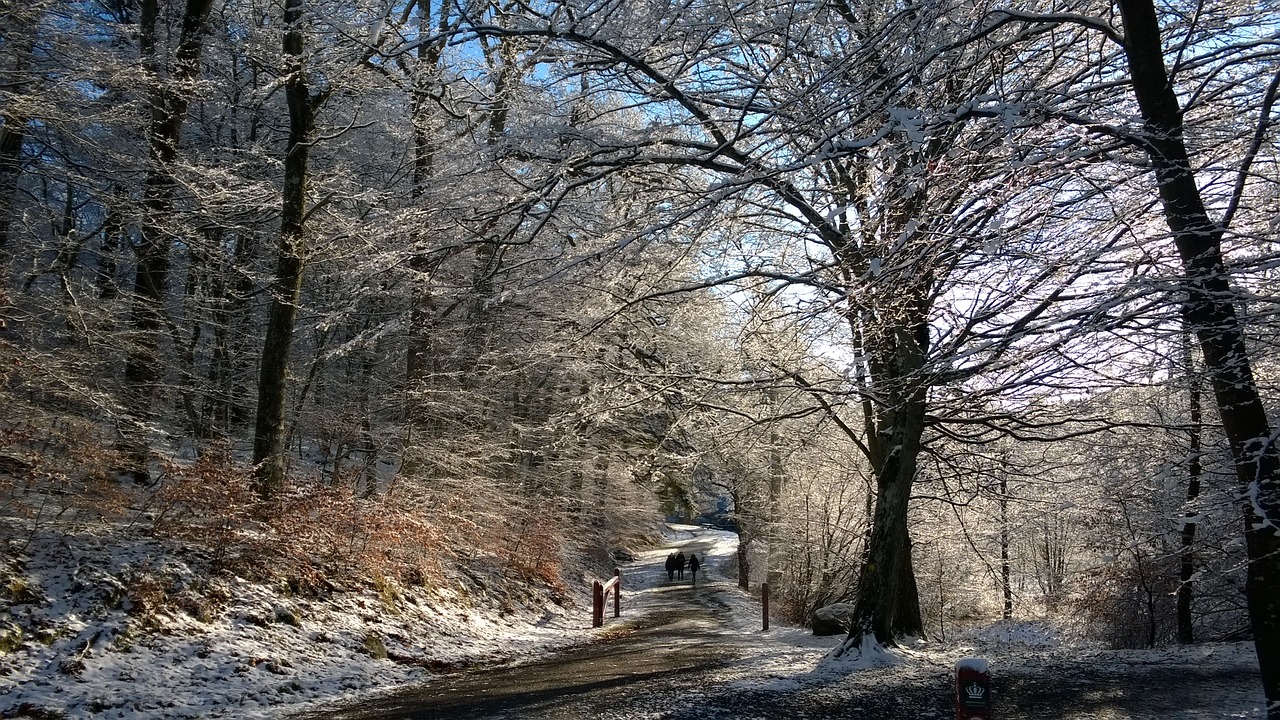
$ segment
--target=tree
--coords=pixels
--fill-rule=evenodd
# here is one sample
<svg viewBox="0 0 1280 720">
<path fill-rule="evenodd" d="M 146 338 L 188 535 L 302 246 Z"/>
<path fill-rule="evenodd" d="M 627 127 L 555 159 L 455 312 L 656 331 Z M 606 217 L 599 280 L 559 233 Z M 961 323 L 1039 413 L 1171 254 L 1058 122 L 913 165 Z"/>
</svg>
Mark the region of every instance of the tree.
<svg viewBox="0 0 1280 720">
<path fill-rule="evenodd" d="M 1168 70 L 1160 16 L 1151 0 L 1116 0 L 1122 30 L 1115 29 L 1103 19 L 1076 15 L 1030 14 L 1020 11 L 996 11 L 984 34 L 1009 23 L 1027 26 L 1033 35 L 1049 27 L 1069 24 L 1087 28 L 1111 41 L 1123 54 L 1123 67 L 1143 122 L 1140 130 L 1082 120 L 1082 124 L 1100 134 L 1119 139 L 1148 157 L 1163 214 L 1184 271 L 1178 282 L 1186 324 L 1196 336 L 1224 429 L 1229 440 L 1243 499 L 1244 533 L 1249 557 L 1248 602 L 1270 718 L 1280 718 L 1280 530 L 1274 521 L 1280 511 L 1280 486 L 1274 437 L 1253 373 L 1253 366 L 1236 306 L 1242 296 L 1232 283 L 1223 257 L 1223 240 L 1240 204 L 1252 163 L 1262 142 L 1276 96 L 1277 80 L 1258 99 L 1259 122 L 1237 165 L 1221 221 L 1210 218 L 1187 142 L 1189 107 L 1184 107 L 1178 96 L 1178 82 L 1204 65 L 1199 60 L 1222 58 L 1211 62 L 1216 77 L 1232 83 L 1230 67 L 1249 62 L 1250 37 L 1230 26 L 1190 25 L 1182 32 L 1180 45 L 1173 49 L 1174 73 Z M 1198 33 L 1215 32 L 1211 49 L 1197 47 Z M 1244 23 L 1257 23 L 1257 16 L 1244 18 Z M 1194 95 L 1195 102 L 1213 94 Z M 1199 8 L 1190 15 L 1199 19 Z"/>
<path fill-rule="evenodd" d="M 0 14 L 5 29 L 0 37 L 8 53 L 0 72 L 0 91 L 7 95 L 4 112 L 0 116 L 0 269 L 7 273 L 11 223 L 22 165 L 22 156 L 28 119 L 22 109 L 21 96 L 27 94 L 29 79 L 25 77 L 35 40 L 34 28 L 38 26 L 43 7 L 39 4 L 24 4 L 6 7 Z"/>
<path fill-rule="evenodd" d="M 199 75 L 206 23 L 212 6 L 212 0 L 189 0 L 182 15 L 180 40 L 175 50 L 171 78 L 153 90 L 148 136 L 149 162 L 145 185 L 144 216 L 139 241 L 132 323 L 136 333 L 136 350 L 129 355 L 125 368 L 125 379 L 135 388 L 134 422 L 145 427 L 156 385 L 162 374 L 158 345 L 164 328 L 164 305 L 170 265 L 170 217 L 175 189 L 172 167 L 177 158 L 181 131 L 192 98 L 191 87 Z M 143 0 L 140 21 L 140 42 L 144 67 L 155 76 L 160 76 L 160 57 L 157 45 L 158 6 L 156 0 Z M 134 475 L 147 479 L 147 441 L 142 438 L 127 438 L 126 445 Z"/>
<path fill-rule="evenodd" d="M 287 379 L 307 265 L 314 250 L 314 233 L 309 231 L 308 220 L 332 202 L 337 202 L 337 189 L 321 199 L 311 203 L 312 155 L 317 139 L 317 116 L 331 96 L 343 87 L 312 65 L 315 50 L 307 45 L 308 29 L 316 18 L 304 0 L 287 0 L 283 7 L 283 31 L 281 38 L 284 65 L 280 70 L 289 125 L 282 161 L 280 228 L 257 386 L 257 409 L 254 427 L 253 459 L 257 492 L 267 499 L 283 489 L 287 466 L 288 417 L 286 412 L 289 388 Z M 340 47 L 332 67 L 323 66 L 323 72 L 350 72 L 365 65 L 378 52 L 376 37 L 371 47 Z M 312 73 L 319 73 L 321 85 L 313 88 Z M 349 9 L 330 8 L 335 14 Z"/>
<path fill-rule="evenodd" d="M 1189 331 L 1183 334 L 1184 341 L 1183 374 L 1186 379 L 1189 413 L 1187 434 L 1188 444 L 1186 466 L 1187 484 L 1186 499 L 1189 506 L 1181 522 L 1180 535 L 1180 575 L 1177 590 L 1177 630 L 1179 643 L 1189 644 L 1195 641 L 1192 614 L 1193 588 L 1196 573 L 1195 556 L 1195 537 L 1198 524 L 1194 505 L 1200 496 L 1203 473 L 1202 441 L 1203 433 L 1203 415 L 1201 403 L 1201 385 L 1199 373 L 1194 358 L 1192 339 Z"/>
<path fill-rule="evenodd" d="M 255 424 L 253 461 L 256 468 L 257 488 L 261 495 L 269 497 L 281 489 L 285 478 L 286 404 L 286 375 L 303 275 L 306 252 L 305 222 L 308 214 L 307 199 L 309 156 L 314 138 L 316 109 L 322 98 L 313 97 L 307 78 L 305 63 L 304 0 L 287 0 L 284 6 L 282 47 L 285 60 L 284 81 L 289 120 L 289 137 L 285 148 L 280 239 L 258 385 L 258 406 Z"/>
<path fill-rule="evenodd" d="M 1127 58 L 1134 93 L 1144 120 L 1143 145 L 1151 161 L 1165 216 L 1183 264 L 1186 322 L 1197 336 L 1224 429 L 1230 442 L 1245 503 L 1242 509 L 1250 564 L 1247 591 L 1255 642 L 1268 704 L 1268 719 L 1280 718 L 1280 455 L 1275 447 L 1275 436 L 1253 377 L 1252 366 L 1234 304 L 1239 295 L 1230 285 L 1222 254 L 1222 238 L 1228 219 L 1220 223 L 1209 218 L 1184 141 L 1183 112 L 1165 65 L 1159 20 L 1152 0 L 1117 0 L 1124 27 L 1123 47 Z M 1263 122 L 1269 122 L 1269 105 Z"/>
</svg>

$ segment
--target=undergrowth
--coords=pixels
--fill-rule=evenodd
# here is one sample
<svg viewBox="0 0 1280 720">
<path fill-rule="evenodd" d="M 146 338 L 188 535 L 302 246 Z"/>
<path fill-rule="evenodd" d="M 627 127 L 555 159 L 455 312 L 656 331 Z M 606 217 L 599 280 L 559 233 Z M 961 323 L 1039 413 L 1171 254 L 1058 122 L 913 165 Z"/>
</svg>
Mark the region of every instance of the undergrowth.
<svg viewBox="0 0 1280 720">
<path fill-rule="evenodd" d="M 351 580 L 374 583 L 390 578 L 407 585 L 431 586 L 443 578 L 442 559 L 448 555 L 443 534 L 430 522 L 403 505 L 392 492 L 371 498 L 349 485 L 330 485 L 307 479 L 293 479 L 279 495 L 265 501 L 254 492 L 250 474 L 214 454 L 208 454 L 192 465 L 169 464 L 154 500 L 154 528 L 159 535 L 197 544 L 210 550 L 212 571 L 258 580 L 283 580 L 294 594 L 313 595 L 347 588 Z"/>
<path fill-rule="evenodd" d="M 237 577 L 268 584 L 294 595 L 316 597 L 342 591 L 372 590 L 392 608 L 402 597 L 397 588 L 463 588 L 463 595 L 484 594 L 508 607 L 551 600 L 564 605 L 572 597 L 566 562 L 580 575 L 582 568 L 607 562 L 606 541 L 571 539 L 582 520 L 521 489 L 488 479 L 437 482 L 400 480 L 373 496 L 361 480 L 292 476 L 277 495 L 267 500 L 255 494 L 252 474 L 224 447 L 206 447 L 195 462 L 154 458 L 157 480 L 146 486 L 116 472 L 126 464 L 104 435 L 104 426 L 78 416 L 46 411 L 34 403 L 24 403 L 0 423 L 0 544 L 17 563 L 35 537 L 72 538 L 85 531 L 175 542 L 197 578 L 169 578 L 161 563 L 124 568 L 113 591 L 123 609 L 141 620 L 174 608 L 208 622 L 227 601 L 224 585 L 209 580 L 219 577 Z M 9 565 L 2 591 L 8 604 L 25 600 L 22 567 Z"/>
</svg>

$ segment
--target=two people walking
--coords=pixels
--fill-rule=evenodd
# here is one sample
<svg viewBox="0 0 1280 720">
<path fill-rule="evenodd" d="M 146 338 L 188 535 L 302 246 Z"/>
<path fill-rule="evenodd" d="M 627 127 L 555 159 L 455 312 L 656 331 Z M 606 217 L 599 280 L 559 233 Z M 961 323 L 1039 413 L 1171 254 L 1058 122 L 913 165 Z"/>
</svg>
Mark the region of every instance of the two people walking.
<svg viewBox="0 0 1280 720">
<path fill-rule="evenodd" d="M 669 581 L 676 579 L 684 580 L 684 573 L 687 567 L 690 571 L 694 582 L 696 582 L 697 573 L 700 568 L 701 564 L 697 556 L 691 553 L 687 558 L 681 551 L 667 555 L 665 566 Z"/>
<path fill-rule="evenodd" d="M 666 559 L 665 568 L 667 572 L 669 581 L 676 579 L 677 574 L 679 579 L 684 579 L 684 573 L 687 563 L 686 558 L 681 550 L 679 552 L 669 554 Z"/>
</svg>

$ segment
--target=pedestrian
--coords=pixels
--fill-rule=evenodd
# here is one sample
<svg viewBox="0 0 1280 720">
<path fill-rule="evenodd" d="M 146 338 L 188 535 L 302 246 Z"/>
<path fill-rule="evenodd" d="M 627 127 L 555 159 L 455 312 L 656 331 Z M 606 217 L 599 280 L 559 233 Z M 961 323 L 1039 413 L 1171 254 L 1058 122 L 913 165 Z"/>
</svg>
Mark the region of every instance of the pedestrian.
<svg viewBox="0 0 1280 720">
<path fill-rule="evenodd" d="M 678 551 L 675 557 L 675 561 L 674 563 L 678 579 L 684 580 L 684 572 L 686 565 L 686 560 L 682 551 Z"/>
<path fill-rule="evenodd" d="M 700 561 L 694 554 L 690 554 L 688 561 L 688 566 L 692 574 L 693 583 L 696 583 L 697 572 L 700 568 Z"/>
<path fill-rule="evenodd" d="M 671 553 L 666 557 L 665 568 L 668 576 L 668 580 L 671 581 L 674 579 L 675 569 L 675 553 Z"/>
</svg>

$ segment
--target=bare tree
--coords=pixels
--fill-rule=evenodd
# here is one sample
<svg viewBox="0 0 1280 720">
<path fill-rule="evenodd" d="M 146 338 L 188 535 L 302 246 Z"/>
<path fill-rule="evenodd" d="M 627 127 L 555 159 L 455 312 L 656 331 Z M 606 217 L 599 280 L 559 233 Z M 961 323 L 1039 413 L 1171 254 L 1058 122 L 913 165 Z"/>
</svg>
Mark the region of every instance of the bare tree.
<svg viewBox="0 0 1280 720">
<path fill-rule="evenodd" d="M 177 158 L 182 126 L 192 99 L 192 83 L 198 78 L 206 24 L 213 0 L 189 0 L 182 15 L 180 40 L 174 51 L 170 77 L 153 90 L 148 138 L 149 163 L 145 186 L 144 215 L 139 242 L 132 321 L 137 349 L 129 355 L 125 368 L 125 380 L 133 386 L 136 396 L 130 405 L 134 424 L 145 426 L 149 418 L 152 399 L 162 371 L 158 345 L 165 327 L 164 308 L 170 263 L 170 247 L 173 241 L 168 227 L 175 189 L 172 167 Z M 157 45 L 158 6 L 156 0 L 143 0 L 140 21 L 140 42 L 144 66 L 155 76 L 160 76 L 161 57 Z M 127 430 L 125 446 L 135 475 L 147 478 L 147 439 L 134 427 Z"/>
<path fill-rule="evenodd" d="M 1273 432 L 1252 374 L 1252 367 L 1235 307 L 1236 294 L 1228 279 L 1221 248 L 1225 222 L 1215 222 L 1208 216 L 1184 142 L 1183 112 L 1165 66 L 1158 16 L 1151 0 L 1117 0 L 1124 26 L 1123 43 L 1135 96 L 1144 120 L 1144 147 L 1152 163 L 1165 215 L 1183 263 L 1186 321 L 1196 334 L 1218 405 L 1219 415 L 1230 442 L 1243 495 L 1248 499 L 1242 509 L 1250 563 L 1247 590 L 1255 642 L 1268 703 L 1268 719 L 1280 718 L 1280 522 L 1280 465 Z"/>
<path fill-rule="evenodd" d="M 21 6 L 6 8 L 1 16 L 7 29 L 3 36 L 4 44 L 9 50 L 0 73 L 0 89 L 7 97 L 4 113 L 0 115 L 0 261 L 0 267 L 7 271 L 11 224 L 15 198 L 22 167 L 22 155 L 28 119 L 21 111 L 21 102 L 13 102 L 27 92 L 28 78 L 24 77 L 35 38 L 32 28 L 38 23 L 38 16 L 33 18 L 33 13 L 38 13 L 38 7 Z"/>
<path fill-rule="evenodd" d="M 1198 525 L 1195 504 L 1200 496 L 1203 476 L 1203 451 L 1202 446 L 1204 418 L 1202 409 L 1200 376 L 1194 358 L 1190 332 L 1184 334 L 1185 351 L 1181 370 L 1187 383 L 1188 413 L 1186 474 L 1187 478 L 1186 497 L 1188 507 L 1181 521 L 1180 536 L 1180 575 L 1177 590 L 1177 630 L 1179 643 L 1188 644 L 1194 642 L 1194 631 L 1192 606 L 1196 567 L 1195 537 Z"/>
<path fill-rule="evenodd" d="M 1066 25 L 1084 28 L 1118 46 L 1135 103 L 1144 123 L 1139 129 L 1078 116 L 1072 118 L 1100 135 L 1118 139 L 1147 156 L 1165 219 L 1184 272 L 1178 280 L 1186 323 L 1197 338 L 1222 423 L 1230 443 L 1243 499 L 1244 533 L 1249 556 L 1248 602 L 1270 718 L 1280 718 L 1280 531 L 1274 521 L 1280 511 L 1280 483 L 1274 437 L 1255 379 L 1252 362 L 1236 307 L 1242 296 L 1233 284 L 1223 256 L 1223 238 L 1236 214 L 1265 128 L 1270 122 L 1279 80 L 1257 95 L 1258 129 L 1245 144 L 1220 220 L 1211 219 L 1187 141 L 1189 111 L 1178 96 L 1178 81 L 1207 82 L 1232 81 L 1224 68 L 1250 62 L 1251 39 L 1236 39 L 1230 26 L 1218 29 L 1215 37 L 1227 39 L 1223 46 L 1202 52 L 1195 44 L 1198 34 L 1212 29 L 1198 26 L 1201 8 L 1193 8 L 1189 17 L 1172 13 L 1167 17 L 1192 20 L 1181 33 L 1180 46 L 1167 47 L 1162 37 L 1162 19 L 1151 0 L 1118 0 L 1120 29 L 1101 17 L 996 11 L 983 33 L 1012 23 L 1036 31 Z M 1077 95 L 1097 102 L 1100 92 L 1107 92 L 1100 82 L 1097 93 Z M 1213 94 L 1194 94 L 1190 104 L 1206 102 Z M 1170 52 L 1175 59 L 1173 73 L 1165 64 Z M 1200 76 L 1199 68 L 1212 67 L 1212 77 Z M 1239 22 L 1257 22 L 1244 15 Z M 1101 113 L 1101 104 L 1088 109 Z"/>
<path fill-rule="evenodd" d="M 285 61 L 284 80 L 289 119 L 289 137 L 285 148 L 280 239 L 258 385 L 257 417 L 255 423 L 253 462 L 256 468 L 257 488 L 261 495 L 268 497 L 281 490 L 285 479 L 286 403 L 286 376 L 302 283 L 306 254 L 307 185 L 311 147 L 314 140 L 316 110 L 323 97 L 313 96 L 306 74 L 305 55 L 305 3 L 301 0 L 287 0 L 284 6 L 284 31 L 282 43 Z"/>
</svg>

